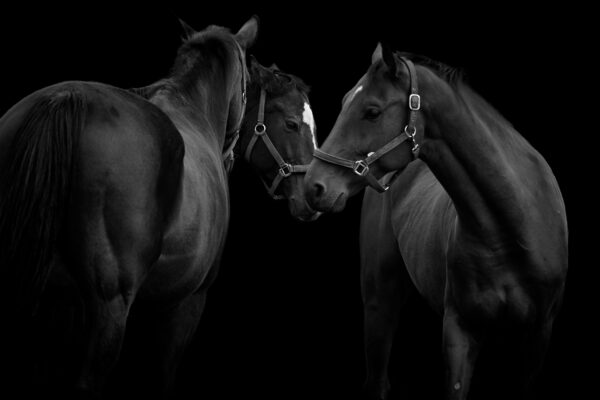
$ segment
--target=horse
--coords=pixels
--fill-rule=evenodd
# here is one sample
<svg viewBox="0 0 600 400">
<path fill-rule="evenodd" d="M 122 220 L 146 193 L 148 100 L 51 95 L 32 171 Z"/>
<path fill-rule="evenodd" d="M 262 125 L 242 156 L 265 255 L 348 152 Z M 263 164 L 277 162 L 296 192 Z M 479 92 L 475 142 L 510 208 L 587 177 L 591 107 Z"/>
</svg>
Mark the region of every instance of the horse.
<svg viewBox="0 0 600 400">
<path fill-rule="evenodd" d="M 15 104 L 0 120 L 0 265 L 3 314 L 13 329 L 3 329 L 3 359 L 18 364 L 29 345 L 31 320 L 44 305 L 41 300 L 45 290 L 58 286 L 58 292 L 75 291 L 80 302 L 81 329 L 69 344 L 78 348 L 74 362 L 63 377 L 65 391 L 79 399 L 100 397 L 109 375 L 118 361 L 133 301 L 147 311 L 153 328 L 143 332 L 150 346 L 145 363 L 147 384 L 154 394 L 169 394 L 179 361 L 194 332 L 203 310 L 207 291 L 216 276 L 229 221 L 229 204 L 226 168 L 245 113 L 247 75 L 246 50 L 255 42 L 259 21 L 253 16 L 234 34 L 224 27 L 210 26 L 198 33 L 185 25 L 187 36 L 178 50 L 170 75 L 143 90 L 126 90 L 101 83 L 73 81 L 56 84 L 34 92 Z M 30 383 L 22 367 L 8 377 L 23 389 Z"/>
<path fill-rule="evenodd" d="M 240 138 L 235 149 L 236 158 L 242 158 L 256 170 L 269 196 L 276 200 L 287 199 L 290 214 L 301 221 L 314 221 L 321 215 L 307 205 L 304 194 L 304 175 L 312 158 L 313 151 L 316 147 L 316 125 L 308 97 L 309 87 L 298 77 L 281 71 L 275 64 L 268 68 L 260 64 L 255 57 L 250 56 L 250 82 L 248 88 L 248 101 L 245 117 L 241 127 Z"/>
<path fill-rule="evenodd" d="M 466 84 L 456 70 L 422 56 L 392 51 L 388 46 L 378 44 L 372 55 L 370 67 L 343 99 L 342 108 L 331 132 L 311 163 L 305 178 L 307 200 L 316 210 L 336 212 L 342 211 L 348 198 L 365 188 L 360 221 L 361 282 L 364 316 L 364 342 L 367 375 L 364 388 L 369 399 L 387 399 L 390 388 L 387 370 L 394 333 L 400 321 L 400 310 L 413 287 L 442 318 L 443 334 L 442 345 L 446 375 L 444 391 L 449 399 L 466 399 L 478 356 L 495 343 L 502 343 L 513 351 L 506 352 L 513 375 L 499 383 L 511 386 L 510 399 L 532 395 L 535 377 L 539 375 L 550 340 L 554 320 L 561 307 L 568 266 L 568 230 L 564 202 L 557 182 L 546 160 L 498 111 Z"/>
</svg>

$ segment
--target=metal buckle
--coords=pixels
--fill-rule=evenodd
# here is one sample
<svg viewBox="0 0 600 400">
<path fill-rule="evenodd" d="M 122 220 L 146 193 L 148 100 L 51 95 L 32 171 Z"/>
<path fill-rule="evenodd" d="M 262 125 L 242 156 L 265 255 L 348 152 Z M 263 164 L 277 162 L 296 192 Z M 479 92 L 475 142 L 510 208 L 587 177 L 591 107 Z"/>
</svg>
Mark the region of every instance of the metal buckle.
<svg viewBox="0 0 600 400">
<path fill-rule="evenodd" d="M 411 139 L 414 139 L 414 137 L 416 134 L 416 126 L 412 126 L 412 132 L 409 132 L 409 125 L 406 125 L 404 129 L 405 134 Z"/>
<path fill-rule="evenodd" d="M 278 173 L 283 177 L 289 177 L 292 173 L 292 167 L 289 163 L 285 163 L 287 164 L 284 164 L 279 168 Z"/>
<path fill-rule="evenodd" d="M 259 136 L 263 135 L 266 131 L 266 126 L 265 124 L 261 122 L 257 122 L 256 126 L 255 124 L 254 133 L 258 136 Z"/>
<path fill-rule="evenodd" d="M 409 97 L 409 109 L 413 111 L 418 111 L 420 108 L 421 102 L 420 95 L 416 94 L 411 94 Z"/>
<path fill-rule="evenodd" d="M 367 163 L 363 160 L 360 160 L 356 161 L 353 168 L 353 172 L 358 175 L 362 177 L 366 176 L 367 175 L 369 171 L 369 167 Z"/>
</svg>

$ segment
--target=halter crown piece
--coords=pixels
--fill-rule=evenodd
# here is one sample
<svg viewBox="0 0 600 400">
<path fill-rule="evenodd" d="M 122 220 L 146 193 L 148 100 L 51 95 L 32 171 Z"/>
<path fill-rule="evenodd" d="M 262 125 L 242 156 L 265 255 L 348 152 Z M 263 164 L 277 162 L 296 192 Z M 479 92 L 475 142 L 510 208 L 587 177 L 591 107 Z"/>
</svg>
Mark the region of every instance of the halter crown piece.
<svg viewBox="0 0 600 400">
<path fill-rule="evenodd" d="M 412 155 L 414 160 L 418 156 L 419 146 L 416 142 L 415 137 L 417 131 L 416 124 L 417 118 L 421 105 L 421 100 L 418 91 L 418 86 L 417 77 L 414 65 L 411 60 L 401 57 L 400 59 L 407 67 L 409 74 L 410 93 L 408 100 L 409 115 L 407 124 L 400 134 L 376 151 L 368 154 L 366 158 L 358 160 L 350 160 L 324 152 L 318 149 L 314 150 L 313 156 L 328 163 L 352 169 L 355 174 L 366 178 L 369 185 L 379 192 L 383 192 L 387 191 L 392 181 L 397 175 L 396 173 L 385 185 L 378 181 L 370 171 L 370 165 L 405 141 L 410 140 L 412 144 Z"/>
<path fill-rule="evenodd" d="M 298 165 L 293 165 L 285 161 L 270 139 L 267 133 L 267 128 L 264 122 L 264 113 L 266 98 L 266 91 L 261 87 L 257 122 L 255 126 L 253 135 L 246 149 L 245 156 L 246 161 L 250 162 L 251 157 L 255 144 L 259 138 L 263 141 L 272 156 L 278 164 L 277 174 L 270 186 L 261 178 L 267 191 L 272 198 L 278 200 L 285 197 L 275 194 L 278 187 L 282 180 L 290 176 L 295 173 L 305 173 L 308 169 L 308 164 Z"/>
</svg>

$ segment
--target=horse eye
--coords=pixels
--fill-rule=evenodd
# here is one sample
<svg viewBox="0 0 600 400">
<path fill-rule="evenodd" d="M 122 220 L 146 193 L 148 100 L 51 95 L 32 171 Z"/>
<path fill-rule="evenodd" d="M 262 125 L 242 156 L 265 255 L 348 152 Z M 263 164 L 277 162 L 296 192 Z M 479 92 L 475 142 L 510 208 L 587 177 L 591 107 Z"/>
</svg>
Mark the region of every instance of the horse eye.
<svg viewBox="0 0 600 400">
<path fill-rule="evenodd" d="M 299 127 L 299 125 L 298 123 L 294 121 L 289 121 L 289 120 L 285 122 L 287 130 L 288 129 L 294 131 L 298 131 Z"/>
<path fill-rule="evenodd" d="M 373 121 L 377 119 L 381 114 L 381 110 L 376 108 L 369 108 L 365 111 L 364 116 L 364 118 L 368 120 Z"/>
</svg>

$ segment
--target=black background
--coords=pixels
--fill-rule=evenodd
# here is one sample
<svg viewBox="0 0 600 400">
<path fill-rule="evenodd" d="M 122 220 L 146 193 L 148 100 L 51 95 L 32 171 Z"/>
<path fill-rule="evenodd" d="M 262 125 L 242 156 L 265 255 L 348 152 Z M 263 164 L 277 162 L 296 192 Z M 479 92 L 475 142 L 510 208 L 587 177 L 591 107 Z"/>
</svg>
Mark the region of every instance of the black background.
<svg viewBox="0 0 600 400">
<path fill-rule="evenodd" d="M 556 323 L 553 339 L 539 389 L 542 398 L 582 398 L 594 392 L 595 367 L 591 281 L 588 275 L 595 266 L 584 255 L 584 224 L 587 218 L 577 177 L 581 171 L 572 123 L 571 86 L 583 69 L 573 67 L 574 47 L 581 39 L 573 29 L 578 18 L 563 9 L 546 7 L 527 11 L 519 7 L 483 5 L 468 9 L 440 9 L 433 5 L 394 4 L 346 5 L 327 12 L 322 4 L 287 2 L 268 6 L 249 3 L 242 6 L 224 2 L 216 4 L 146 6 L 142 9 L 124 9 L 122 4 L 91 3 L 74 7 L 30 8 L 26 5 L 3 9 L 0 18 L 0 109 L 2 113 L 27 94 L 42 87 L 65 80 L 93 80 L 121 87 L 144 86 L 167 75 L 182 35 L 177 16 L 199 30 L 210 24 L 224 25 L 235 31 L 254 13 L 261 18 L 258 42 L 250 51 L 266 66 L 274 62 L 284 71 L 298 75 L 312 87 L 311 102 L 317 124 L 319 144 L 325 139 L 340 109 L 341 98 L 365 72 L 378 40 L 386 40 L 396 49 L 423 54 L 466 71 L 469 84 L 495 106 L 547 159 L 562 189 L 570 225 L 570 267 L 564 306 Z M 260 398 L 266 399 L 305 398 L 352 399 L 360 390 L 365 376 L 362 346 L 362 313 L 359 286 L 358 231 L 361 196 L 353 197 L 344 212 L 307 224 L 292 220 L 284 202 L 277 203 L 268 198 L 257 177 L 241 162 L 231 176 L 232 214 L 229 238 L 219 276 L 209 295 L 206 311 L 180 373 L 179 391 L 205 399 Z M 410 398 L 441 398 L 441 321 L 418 297 L 410 301 L 396 338 L 391 367 L 391 378 L 396 398 L 405 393 Z"/>
</svg>

